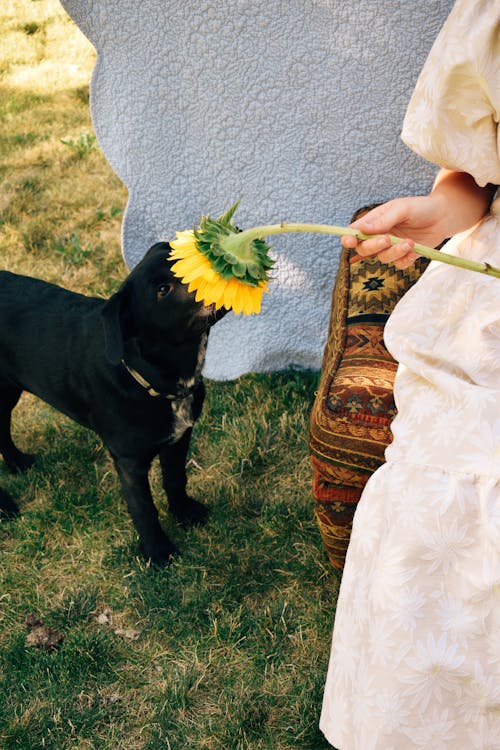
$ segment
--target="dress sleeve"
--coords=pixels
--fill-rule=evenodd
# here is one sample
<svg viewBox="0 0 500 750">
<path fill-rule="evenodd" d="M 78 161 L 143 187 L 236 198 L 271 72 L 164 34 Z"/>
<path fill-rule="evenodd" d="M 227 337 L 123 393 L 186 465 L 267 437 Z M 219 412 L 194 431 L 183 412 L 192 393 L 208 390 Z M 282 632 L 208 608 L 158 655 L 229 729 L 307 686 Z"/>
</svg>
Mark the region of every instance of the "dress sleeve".
<svg viewBox="0 0 500 750">
<path fill-rule="evenodd" d="M 467 172 L 472 175 L 480 186 L 500 183 L 500 0 L 457 0 L 435 42 L 419 77 L 408 107 L 402 130 L 402 140 L 413 150 L 427 160 L 445 168 Z"/>
</svg>

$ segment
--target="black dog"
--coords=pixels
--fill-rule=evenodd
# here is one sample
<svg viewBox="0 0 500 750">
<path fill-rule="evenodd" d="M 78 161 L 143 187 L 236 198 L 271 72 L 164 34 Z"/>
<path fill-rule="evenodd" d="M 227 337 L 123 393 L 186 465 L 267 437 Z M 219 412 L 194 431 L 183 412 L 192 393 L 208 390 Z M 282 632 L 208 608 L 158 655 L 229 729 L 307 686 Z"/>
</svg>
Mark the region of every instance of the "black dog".
<svg viewBox="0 0 500 750">
<path fill-rule="evenodd" d="M 0 451 L 10 469 L 16 472 L 30 467 L 35 457 L 21 452 L 13 443 L 10 431 L 11 413 L 23 390 L 31 392 L 100 436 L 114 460 L 130 514 L 140 538 L 141 549 L 146 557 L 158 564 L 166 563 L 177 550 L 162 530 L 150 491 L 148 472 L 154 456 L 159 455 L 170 511 L 183 526 L 205 522 L 208 508 L 186 495 L 186 458 L 193 424 L 200 414 L 204 398 L 204 387 L 201 374 L 209 329 L 224 313 L 196 302 L 192 293 L 172 274 L 168 243 L 158 243 L 152 247 L 115 294 L 107 300 L 77 294 L 40 280 L 0 271 Z M 16 507 L 4 507 L 10 514 Z"/>
</svg>

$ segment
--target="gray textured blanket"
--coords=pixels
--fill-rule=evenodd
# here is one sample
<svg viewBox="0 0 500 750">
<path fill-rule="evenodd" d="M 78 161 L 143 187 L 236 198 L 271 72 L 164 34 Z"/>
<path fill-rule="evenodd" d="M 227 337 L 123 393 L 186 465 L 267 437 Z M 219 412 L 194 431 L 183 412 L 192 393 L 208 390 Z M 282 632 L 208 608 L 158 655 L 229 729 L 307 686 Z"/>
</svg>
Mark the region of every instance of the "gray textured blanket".
<svg viewBox="0 0 500 750">
<path fill-rule="evenodd" d="M 136 264 L 153 241 L 172 239 L 176 230 L 194 227 L 202 214 L 219 215 L 239 198 L 243 200 L 235 220 L 242 227 L 285 220 L 345 224 L 356 207 L 400 195 L 428 190 L 435 169 L 408 151 L 398 138 L 403 116 L 420 67 L 452 4 L 451 0 L 355 0 L 218 0 L 61 0 L 64 6 L 99 52 L 91 86 L 91 111 L 97 136 L 110 163 L 130 192 L 123 224 L 123 255 L 129 268 Z M 318 369 L 327 332 L 330 299 L 340 248 L 338 240 L 317 235 L 288 235 L 273 239 L 274 280 L 260 316 L 245 317 L 229 314 L 212 332 L 204 374 L 214 379 L 230 379 L 250 371 L 270 371 L 292 366 Z"/>
</svg>

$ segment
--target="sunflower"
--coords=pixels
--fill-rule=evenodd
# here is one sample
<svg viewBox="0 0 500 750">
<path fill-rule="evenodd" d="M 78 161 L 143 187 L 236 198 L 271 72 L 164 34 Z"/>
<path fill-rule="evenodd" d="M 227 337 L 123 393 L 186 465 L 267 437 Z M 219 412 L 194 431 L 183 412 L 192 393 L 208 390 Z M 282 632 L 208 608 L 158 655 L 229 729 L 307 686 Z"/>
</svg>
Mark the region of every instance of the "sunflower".
<svg viewBox="0 0 500 750">
<path fill-rule="evenodd" d="M 216 309 L 223 307 L 245 315 L 260 312 L 263 293 L 267 291 L 268 271 L 274 263 L 268 256 L 268 246 L 259 238 L 243 243 L 238 243 L 234 249 L 223 245 L 231 235 L 238 236 L 238 230 L 231 220 L 238 203 L 222 216 L 214 220 L 208 216 L 202 218 L 199 229 L 176 232 L 176 239 L 170 242 L 172 249 L 168 260 L 173 260 L 172 271 L 182 282 L 188 285 L 188 291 L 196 292 L 195 299 L 207 305 L 215 304 Z"/>
</svg>

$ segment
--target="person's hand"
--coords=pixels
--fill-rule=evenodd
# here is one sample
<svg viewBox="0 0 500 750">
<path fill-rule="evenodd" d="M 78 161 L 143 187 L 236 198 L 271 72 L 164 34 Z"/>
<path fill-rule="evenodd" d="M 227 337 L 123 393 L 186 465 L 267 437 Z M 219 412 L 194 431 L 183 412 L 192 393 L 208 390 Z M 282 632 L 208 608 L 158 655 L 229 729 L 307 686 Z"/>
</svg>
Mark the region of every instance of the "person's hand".
<svg viewBox="0 0 500 750">
<path fill-rule="evenodd" d="M 439 194 L 432 193 L 426 196 L 405 197 L 392 200 L 373 209 L 351 224 L 351 228 L 358 229 L 364 233 L 380 236 L 362 241 L 353 236 L 344 235 L 341 240 L 343 247 L 354 249 L 362 257 L 376 255 L 383 262 L 392 262 L 398 268 L 403 269 L 413 264 L 419 256 L 414 250 L 415 241 L 436 248 L 446 237 Z M 401 243 L 392 246 L 388 234 L 401 237 Z"/>
<path fill-rule="evenodd" d="M 414 250 L 415 242 L 435 248 L 448 238 L 473 226 L 487 213 L 498 186 L 489 184 L 484 186 L 478 185 L 470 174 L 441 168 L 429 195 L 400 198 L 387 202 L 370 211 L 349 226 L 366 234 L 382 236 L 359 242 L 356 237 L 344 235 L 342 239 L 342 247 L 355 249 L 359 256 L 377 255 L 382 262 L 392 262 L 399 268 L 403 269 L 414 263 L 418 255 Z M 402 238 L 401 242 L 391 247 L 389 234 Z"/>
</svg>

